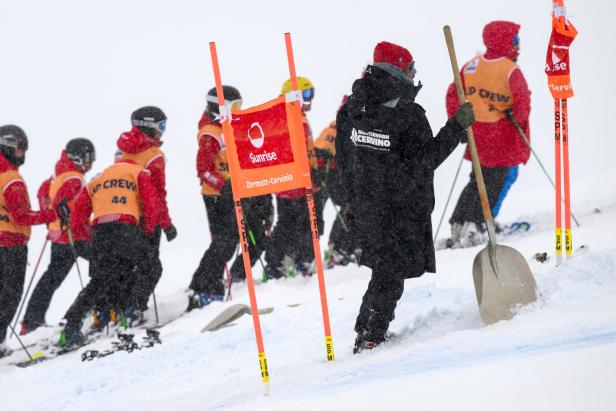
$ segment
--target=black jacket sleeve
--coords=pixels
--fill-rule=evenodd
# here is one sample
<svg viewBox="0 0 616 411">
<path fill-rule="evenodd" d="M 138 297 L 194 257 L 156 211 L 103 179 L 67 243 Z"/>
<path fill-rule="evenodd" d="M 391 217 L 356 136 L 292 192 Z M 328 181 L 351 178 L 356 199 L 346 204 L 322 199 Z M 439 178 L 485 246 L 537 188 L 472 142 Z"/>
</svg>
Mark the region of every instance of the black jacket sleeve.
<svg viewBox="0 0 616 411">
<path fill-rule="evenodd" d="M 353 187 L 353 172 L 352 157 L 349 152 L 348 141 L 349 141 L 348 137 L 351 132 L 351 126 L 345 104 L 338 112 L 336 120 L 336 133 L 337 137 L 335 143 L 336 151 L 335 160 L 340 172 L 341 179 L 343 183 L 343 190 L 340 191 L 346 204 L 350 203 L 353 197 L 352 189 Z"/>
<path fill-rule="evenodd" d="M 419 163 L 424 170 L 432 172 L 454 151 L 465 131 L 455 120 L 451 119 L 441 129 L 436 136 L 433 137 L 432 131 L 425 113 L 421 107 L 417 106 L 420 111 L 415 113 L 412 127 L 408 131 L 411 137 L 407 146 L 407 151 L 404 158 L 411 159 L 410 163 Z M 407 168 L 415 166 L 418 164 L 408 164 Z"/>
</svg>

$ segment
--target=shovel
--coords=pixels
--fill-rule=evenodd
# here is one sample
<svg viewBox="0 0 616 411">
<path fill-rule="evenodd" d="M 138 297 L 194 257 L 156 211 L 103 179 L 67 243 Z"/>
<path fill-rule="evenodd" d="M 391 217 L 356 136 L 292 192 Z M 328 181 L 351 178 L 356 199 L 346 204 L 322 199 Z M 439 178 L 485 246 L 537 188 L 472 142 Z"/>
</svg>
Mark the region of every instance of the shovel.
<svg viewBox="0 0 616 411">
<path fill-rule="evenodd" d="M 518 251 L 511 247 L 497 244 L 493 218 L 487 195 L 474 138 L 471 126 L 466 130 L 468 143 L 471 153 L 473 169 L 475 174 L 483 213 L 489 237 L 489 243 L 475 258 L 473 264 L 473 278 L 481 319 L 486 324 L 491 324 L 501 320 L 507 320 L 513 317 L 516 306 L 532 303 L 537 300 L 537 289 L 535 280 L 525 259 Z M 444 26 L 444 32 L 451 62 L 457 93 L 461 104 L 466 101 L 458 66 L 451 30 L 449 26 Z"/>
</svg>

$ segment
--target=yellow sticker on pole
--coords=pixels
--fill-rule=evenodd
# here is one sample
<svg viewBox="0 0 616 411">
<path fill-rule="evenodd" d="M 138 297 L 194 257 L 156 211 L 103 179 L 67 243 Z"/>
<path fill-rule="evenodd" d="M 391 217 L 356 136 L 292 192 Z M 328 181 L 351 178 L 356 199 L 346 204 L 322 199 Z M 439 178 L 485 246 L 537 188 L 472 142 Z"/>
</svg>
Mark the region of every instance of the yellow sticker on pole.
<svg viewBox="0 0 616 411">
<path fill-rule="evenodd" d="M 334 361 L 334 355 L 333 338 L 330 336 L 326 336 L 325 339 L 326 350 L 327 360 L 330 361 Z"/>
<path fill-rule="evenodd" d="M 562 254 L 562 229 L 558 228 L 560 229 L 556 229 L 555 236 L 556 242 L 555 246 L 556 254 Z"/>
<path fill-rule="evenodd" d="M 262 379 L 263 382 L 269 382 L 269 375 L 266 357 L 264 352 L 260 352 L 258 355 Z"/>
<path fill-rule="evenodd" d="M 565 248 L 567 256 L 572 254 L 572 234 L 571 229 L 566 229 L 565 232 Z"/>
</svg>

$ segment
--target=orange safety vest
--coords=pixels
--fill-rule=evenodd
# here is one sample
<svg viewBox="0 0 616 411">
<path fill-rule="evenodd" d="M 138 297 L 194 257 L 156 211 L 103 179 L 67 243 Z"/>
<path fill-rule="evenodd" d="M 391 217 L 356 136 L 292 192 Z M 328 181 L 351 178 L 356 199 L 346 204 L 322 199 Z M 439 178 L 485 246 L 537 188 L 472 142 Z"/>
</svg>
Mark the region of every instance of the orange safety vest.
<svg viewBox="0 0 616 411">
<path fill-rule="evenodd" d="M 139 174 L 143 169 L 141 165 L 120 162 L 112 165 L 106 169 L 92 180 L 88 185 L 88 192 L 91 199 L 92 207 L 92 216 L 93 220 L 109 215 L 129 215 L 134 217 L 136 221 L 140 221 L 142 213 L 139 190 L 138 179 Z"/>
<path fill-rule="evenodd" d="M 487 123 L 492 123 L 497 122 L 506 116 L 504 111 L 513 107 L 513 97 L 509 85 L 509 78 L 512 72 L 518 67 L 514 62 L 507 58 L 503 57 L 492 60 L 487 60 L 482 56 L 478 56 L 465 65 L 463 71 L 466 99 L 472 103 L 476 121 Z"/>
<path fill-rule="evenodd" d="M 20 174 L 15 170 L 8 170 L 0 174 L 0 232 L 8 232 L 17 234 L 21 234 L 29 238 L 31 231 L 31 227 L 29 226 L 18 225 L 13 219 L 8 210 L 4 194 L 5 190 L 9 184 L 16 181 L 20 181 L 25 184 Z M 30 208 L 29 199 L 27 199 L 28 203 L 28 208 Z"/>
<path fill-rule="evenodd" d="M 139 152 L 135 153 L 127 153 L 119 150 L 116 154 L 116 161 L 120 161 L 119 162 L 128 160 L 144 168 L 148 168 L 149 164 L 155 159 L 159 157 L 165 158 L 163 151 L 158 147 L 154 146 Z"/>
<path fill-rule="evenodd" d="M 198 141 L 202 138 L 212 137 L 216 139 L 220 145 L 220 149 L 215 159 L 215 169 L 225 180 L 230 178 L 229 168 L 226 151 L 226 145 L 224 141 L 224 137 L 221 126 L 209 123 L 204 125 L 200 130 L 197 137 Z M 220 192 L 205 182 L 201 182 L 201 191 L 202 195 L 213 196 L 218 196 Z"/>
<path fill-rule="evenodd" d="M 85 182 L 83 174 L 77 171 L 68 171 L 54 177 L 51 183 L 49 190 L 50 204 L 53 204 L 55 198 L 59 190 L 66 181 L 72 178 L 78 178 L 83 186 Z M 55 219 L 52 223 L 49 224 L 49 231 L 61 231 L 61 225 L 59 219 Z M 68 202 L 69 208 L 72 212 L 73 206 L 76 200 L 76 196 Z"/>
</svg>

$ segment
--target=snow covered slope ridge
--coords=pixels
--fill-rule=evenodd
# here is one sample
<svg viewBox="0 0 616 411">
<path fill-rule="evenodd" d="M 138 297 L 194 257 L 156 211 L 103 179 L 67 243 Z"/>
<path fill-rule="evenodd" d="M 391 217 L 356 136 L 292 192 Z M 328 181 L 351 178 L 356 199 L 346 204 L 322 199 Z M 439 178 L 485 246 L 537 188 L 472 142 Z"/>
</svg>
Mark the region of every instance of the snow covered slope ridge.
<svg viewBox="0 0 616 411">
<path fill-rule="evenodd" d="M 531 260 L 530 265 L 542 294 L 536 303 L 523 308 L 513 320 L 485 327 L 480 322 L 470 271 L 471 261 L 480 248 L 437 252 L 439 273 L 408 281 L 391 328 L 399 337 L 373 351 L 354 356 L 351 351 L 354 334 L 352 327 L 370 271 L 356 266 L 341 267 L 326 272 L 336 358 L 334 363 L 326 364 L 316 278 L 296 278 L 269 282 L 256 287 L 260 307 L 274 306 L 274 313 L 261 317 L 273 391 L 269 397 L 263 397 L 257 364 L 252 322 L 249 316 L 242 317 L 232 326 L 213 333 L 200 333 L 201 328 L 229 304 L 248 303 L 245 285 L 235 286 L 233 302 L 214 304 L 189 314 L 161 329 L 162 345 L 130 354 L 122 353 L 85 363 L 80 362 L 80 354 L 72 354 L 26 369 L 0 365 L 0 385 L 3 389 L 3 409 L 16 410 L 39 409 L 99 409 L 103 410 L 214 409 L 232 406 L 248 409 L 283 409 L 293 403 L 293 409 L 308 409 L 331 396 L 338 401 L 351 403 L 361 395 L 361 409 L 374 409 L 384 400 L 376 396 L 359 394 L 377 384 L 390 402 L 403 401 L 406 392 L 386 389 L 389 384 L 408 386 L 410 390 L 438 375 L 447 380 L 464 370 L 482 373 L 506 363 L 523 364 L 560 386 L 592 364 L 595 373 L 581 383 L 588 391 L 601 393 L 608 383 L 602 369 L 614 370 L 616 342 L 616 248 L 602 236 L 616 230 L 616 206 L 612 205 L 597 213 L 582 213 L 583 225 L 576 233 L 581 242 L 591 238 L 590 250 L 557 268 L 550 261 L 544 264 Z M 551 241 L 552 229 L 530 231 L 505 242 L 529 257 Z M 162 319 L 181 313 L 186 301 L 183 291 L 160 296 Z M 491 392 L 512 393 L 523 383 L 511 384 L 512 374 L 504 371 L 498 381 L 486 382 Z M 586 403 L 584 396 L 565 391 L 552 402 L 573 409 Z M 580 365 L 574 362 L 585 350 L 600 350 Z M 558 355 L 565 357 L 547 370 L 538 365 Z M 546 215 L 529 217 L 535 228 L 547 224 Z M 107 340 L 93 344 L 92 349 L 106 349 L 111 344 Z M 443 409 L 455 404 L 442 399 L 431 404 L 443 404 Z M 598 405 L 609 405 L 609 398 L 598 396 Z M 541 395 L 551 395 L 549 383 Z M 518 404 L 515 399 L 502 409 Z M 599 347 L 609 347 L 608 355 Z"/>
</svg>

